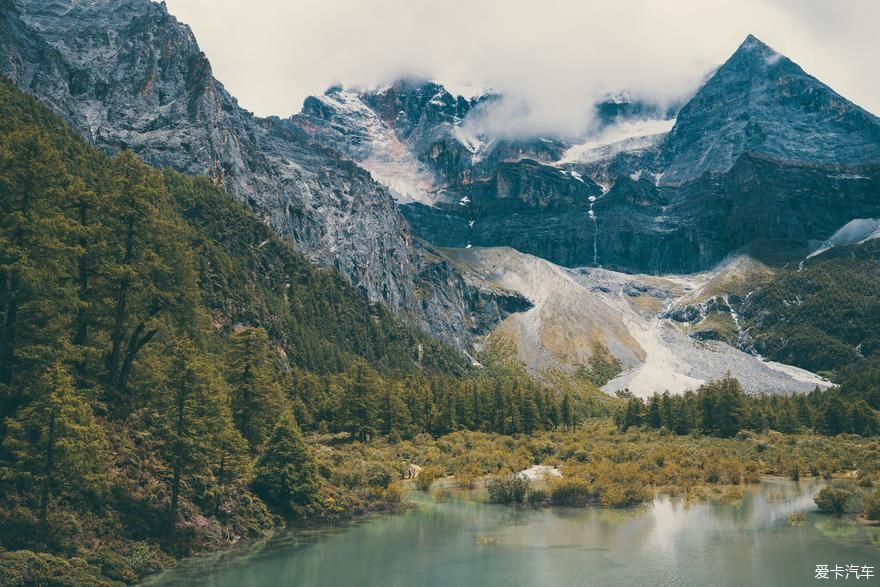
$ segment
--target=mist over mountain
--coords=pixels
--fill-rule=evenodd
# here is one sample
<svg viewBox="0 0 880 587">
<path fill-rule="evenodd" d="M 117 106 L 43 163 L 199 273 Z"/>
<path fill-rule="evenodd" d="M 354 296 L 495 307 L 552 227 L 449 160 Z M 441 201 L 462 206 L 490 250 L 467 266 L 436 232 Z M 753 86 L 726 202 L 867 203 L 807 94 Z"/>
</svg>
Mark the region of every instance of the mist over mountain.
<svg viewBox="0 0 880 587">
<path fill-rule="evenodd" d="M 843 12 L 830 3 L 783 0 L 749 0 L 733 3 L 710 3 L 688 0 L 670 6 L 648 0 L 579 3 L 485 0 L 477 3 L 453 0 L 439 9 L 435 2 L 387 0 L 356 4 L 344 0 L 302 1 L 280 6 L 268 0 L 243 4 L 229 0 L 169 0 L 170 11 L 193 27 L 219 75 L 244 106 L 261 114 L 291 115 L 304 99 L 335 84 L 368 90 L 406 76 L 434 79 L 454 93 L 470 96 L 489 87 L 508 97 L 497 115 L 496 129 L 513 134 L 567 134 L 584 131 L 592 120 L 590 106 L 610 94 L 628 91 L 633 99 L 670 103 L 692 94 L 711 70 L 721 64 L 749 32 L 798 62 L 837 91 L 876 114 L 880 112 L 880 82 L 870 73 L 877 69 L 880 44 L 870 24 L 878 19 L 877 5 L 867 0 L 850 1 Z"/>
</svg>

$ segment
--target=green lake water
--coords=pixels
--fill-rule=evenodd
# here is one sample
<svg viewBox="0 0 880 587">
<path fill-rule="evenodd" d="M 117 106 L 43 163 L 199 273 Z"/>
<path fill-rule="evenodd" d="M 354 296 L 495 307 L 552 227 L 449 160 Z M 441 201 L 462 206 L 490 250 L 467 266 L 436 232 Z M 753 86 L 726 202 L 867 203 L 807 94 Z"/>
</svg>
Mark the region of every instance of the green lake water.
<svg viewBox="0 0 880 587">
<path fill-rule="evenodd" d="M 644 585 L 725 586 L 853 584 L 880 586 L 880 578 L 814 580 L 816 564 L 874 566 L 880 572 L 880 545 L 871 544 L 871 538 L 880 543 L 880 529 L 818 513 L 812 500 L 822 483 L 771 479 L 745 491 L 744 500 L 731 505 L 703 502 L 687 504 L 679 498 L 659 497 L 643 508 L 622 510 L 553 508 L 529 509 L 491 505 L 454 493 L 439 501 L 417 493 L 409 494 L 417 506 L 404 514 L 376 516 L 344 528 L 288 531 L 264 543 L 213 556 L 185 561 L 173 570 L 150 580 L 150 585 L 199 585 L 223 587 L 274 586 L 441 586 Z M 808 519 L 800 526 L 791 526 L 787 517 L 794 511 L 806 511 Z"/>
</svg>

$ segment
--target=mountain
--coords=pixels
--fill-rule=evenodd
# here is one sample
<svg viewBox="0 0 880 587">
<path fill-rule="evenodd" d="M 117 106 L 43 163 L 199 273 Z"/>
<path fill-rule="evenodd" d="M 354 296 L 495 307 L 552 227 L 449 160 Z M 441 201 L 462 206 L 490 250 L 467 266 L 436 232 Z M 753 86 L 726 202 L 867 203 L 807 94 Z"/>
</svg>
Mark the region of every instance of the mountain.
<svg viewBox="0 0 880 587">
<path fill-rule="evenodd" d="M 661 185 L 681 185 L 708 173 L 729 172 L 743 154 L 779 161 L 788 165 L 807 164 L 818 166 L 856 166 L 880 163 L 880 119 L 847 100 L 805 72 L 800 67 L 750 34 L 737 50 L 678 113 L 676 123 L 663 145 L 660 156 L 663 175 Z"/>
<path fill-rule="evenodd" d="M 165 5 L 147 0 L 35 0 L 16 3 L 2 0 L 0 51 L 3 74 L 51 106 L 86 137 L 110 153 L 129 148 L 154 165 L 207 176 L 253 210 L 314 262 L 337 269 L 369 297 L 407 315 L 419 326 L 464 351 L 488 317 L 495 315 L 496 321 L 523 300 L 507 300 L 501 292 L 471 291 L 463 277 L 449 273 L 450 266 L 415 241 L 388 191 L 362 169 L 278 118 L 259 118 L 244 110 L 213 75 L 211 65 L 189 28 L 169 14 Z"/>
<path fill-rule="evenodd" d="M 480 134 L 479 121 L 500 97 L 492 92 L 470 97 L 455 96 L 437 82 L 415 78 L 403 78 L 381 88 L 359 91 L 333 87 L 320 96 L 306 98 L 301 112 L 286 121 L 288 125 L 300 129 L 318 142 L 332 147 L 363 166 L 381 183 L 387 185 L 400 203 L 416 202 L 427 205 L 457 201 L 454 195 L 448 192 L 491 174 L 499 162 L 527 158 L 548 162 L 558 159 L 564 146 L 562 142 L 547 140 L 509 140 Z"/>
<path fill-rule="evenodd" d="M 596 204 L 598 262 L 624 270 L 656 273 L 697 271 L 711 267 L 732 252 L 743 250 L 759 255 L 772 248 L 777 256 L 769 261 L 791 260 L 808 251 L 811 241 L 825 239 L 852 219 L 878 216 L 880 204 L 880 119 L 846 100 L 751 35 L 680 110 L 671 131 L 661 138 L 628 177 L 619 176 L 609 193 Z"/>
<path fill-rule="evenodd" d="M 362 92 L 331 88 L 324 96 L 311 98 L 291 121 L 319 141 L 330 142 L 391 188 L 415 234 L 443 248 L 461 272 L 518 291 L 535 303 L 535 308 L 509 317 L 490 337 L 513 337 L 522 361 L 536 373 L 548 368 L 572 369 L 589 362 L 595 342 L 605 346 L 625 368 L 635 369 L 623 380 L 641 390 L 637 372 L 676 374 L 664 384 L 674 387 L 719 376 L 718 369 L 731 369 L 753 389 L 810 387 L 818 381 L 807 377 L 795 382 L 740 353 L 703 361 L 699 344 L 691 350 L 687 338 L 742 350 L 829 373 L 858 358 L 859 348 L 873 348 L 867 335 L 854 332 L 843 340 L 829 325 L 786 350 L 785 324 L 809 323 L 813 311 L 786 318 L 793 310 L 782 302 L 803 296 L 817 286 L 806 278 L 815 271 L 809 261 L 803 275 L 779 266 L 805 258 L 816 247 L 828 248 L 857 233 L 862 238 L 877 229 L 873 218 L 880 215 L 880 126 L 876 117 L 851 103 L 751 35 L 680 108 L 662 109 L 618 96 L 596 105 L 598 127 L 581 142 L 556 139 L 510 141 L 478 133 L 478 121 L 499 97 L 491 94 L 471 99 L 456 97 L 435 82 L 404 79 L 379 90 Z M 549 293 L 521 285 L 538 262 L 513 261 L 514 252 L 494 254 L 479 248 L 504 245 L 566 267 L 601 266 L 639 273 L 667 274 L 711 270 L 706 276 L 683 278 L 704 293 L 684 292 L 668 283 L 655 311 L 663 336 L 636 344 L 620 342 L 643 331 L 631 315 L 628 328 L 620 329 L 623 314 L 597 299 L 605 294 L 591 286 L 581 290 L 584 304 L 600 304 L 583 315 L 604 316 L 607 323 L 586 322 L 578 327 L 580 336 L 547 337 L 577 323 L 579 312 L 558 292 L 567 291 L 565 278 Z M 873 323 L 858 294 L 827 293 L 839 312 L 854 311 L 868 324 Z M 746 252 L 771 265 L 741 257 L 736 263 L 717 266 L 724 258 Z M 844 270 L 825 266 L 817 282 Z M 558 323 L 549 315 L 564 307 L 570 313 Z M 560 273 L 549 272 L 534 283 L 552 282 Z M 660 357 L 689 357 L 657 366 Z M 351 129 L 364 129 L 353 142 Z"/>
<path fill-rule="evenodd" d="M 285 118 L 258 118 L 244 110 L 214 77 L 190 30 L 157 4 L 141 0 L 37 0 L 15 4 L 5 0 L 0 45 L 3 71 L 19 86 L 49 104 L 86 137 L 111 154 L 128 147 L 155 165 L 206 176 L 248 207 L 312 261 L 338 270 L 372 302 L 378 302 L 466 355 L 490 332 L 519 330 L 509 326 L 540 312 L 543 296 L 503 279 L 488 279 L 485 262 L 462 262 L 464 249 L 505 246 L 549 262 L 557 271 L 590 266 L 639 274 L 628 291 L 648 286 L 645 275 L 713 270 L 715 276 L 726 273 L 718 264 L 730 255 L 752 254 L 770 274 L 787 261 L 799 261 L 850 221 L 878 217 L 878 118 L 850 103 L 752 36 L 682 106 L 660 107 L 618 94 L 593 106 L 595 125 L 580 138 L 495 136 L 485 122 L 502 96 L 492 92 L 460 97 L 432 80 L 406 78 L 376 89 L 333 88 L 305 100 L 301 113 Z M 672 285 L 653 311 L 687 336 L 759 352 L 760 328 L 752 324 L 748 341 L 732 317 L 748 319 L 740 300 L 760 285 L 751 282 L 748 291 L 720 290 L 702 300 L 688 300 Z M 625 368 L 639 369 L 667 346 L 648 348 L 619 342 L 640 332 L 635 319 L 616 309 L 610 322 L 590 322 L 569 350 L 547 361 L 542 348 L 526 349 L 535 337 L 519 338 L 525 363 L 536 376 L 548 365 L 572 373 L 593 359 L 600 344 Z M 716 377 L 715 364 L 700 372 L 685 370 L 696 381 Z M 748 388 L 783 385 L 756 377 Z M 606 294 L 590 285 L 582 294 L 599 298 Z M 677 344 L 677 332 L 662 339 Z M 625 291 L 621 276 L 614 290 Z"/>
<path fill-rule="evenodd" d="M 596 105 L 596 125 L 581 142 L 551 137 L 513 140 L 486 134 L 479 123 L 500 96 L 490 94 L 469 100 L 453 96 L 437 83 L 403 80 L 375 92 L 355 92 L 334 88 L 322 97 L 311 98 L 292 122 L 320 141 L 334 145 L 391 187 L 415 235 L 441 247 L 510 246 L 567 267 L 598 266 L 626 271 L 657 274 L 708 270 L 733 252 L 750 252 L 773 264 L 799 258 L 852 219 L 880 216 L 880 119 L 839 95 L 751 35 L 683 106 L 664 109 L 619 96 Z M 370 132 L 353 132 L 361 115 L 370 120 Z"/>
</svg>

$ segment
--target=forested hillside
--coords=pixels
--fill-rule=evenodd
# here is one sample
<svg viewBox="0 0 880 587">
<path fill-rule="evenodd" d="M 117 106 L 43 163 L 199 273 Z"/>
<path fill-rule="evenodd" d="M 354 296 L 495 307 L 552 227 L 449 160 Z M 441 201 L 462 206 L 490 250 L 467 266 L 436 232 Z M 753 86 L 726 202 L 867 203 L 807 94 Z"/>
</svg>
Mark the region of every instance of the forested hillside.
<svg viewBox="0 0 880 587">
<path fill-rule="evenodd" d="M 843 368 L 865 359 L 877 359 L 880 352 L 880 255 L 880 240 L 871 240 L 862 244 L 835 248 L 805 262 L 803 266 L 784 269 L 746 299 L 741 311 L 757 350 L 769 359 L 798 366 L 816 372 L 823 372 L 839 379 Z"/>
<path fill-rule="evenodd" d="M 540 386 L 498 352 L 485 357 L 486 369 L 472 369 L 458 354 L 374 305 L 336 273 L 316 268 L 208 180 L 152 169 L 126 150 L 110 158 L 78 137 L 54 114 L 4 81 L 0 81 L 0 435 L 0 579 L 90 583 L 98 578 L 131 581 L 177 557 L 261 533 L 288 517 L 333 515 L 364 507 L 363 496 L 334 484 L 332 467 L 318 464 L 299 433 L 301 428 L 344 433 L 363 441 L 381 433 L 393 439 L 466 428 L 513 433 L 573 425 L 583 415 L 607 412 L 609 404 L 598 395 L 566 394 Z"/>
</svg>

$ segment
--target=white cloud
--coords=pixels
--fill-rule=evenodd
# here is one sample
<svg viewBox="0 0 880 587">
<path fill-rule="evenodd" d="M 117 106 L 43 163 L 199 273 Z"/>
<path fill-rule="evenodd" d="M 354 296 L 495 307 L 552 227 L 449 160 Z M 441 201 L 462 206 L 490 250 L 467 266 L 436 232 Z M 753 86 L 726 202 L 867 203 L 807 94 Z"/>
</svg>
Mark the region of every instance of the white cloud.
<svg viewBox="0 0 880 587">
<path fill-rule="evenodd" d="M 631 95 L 663 102 L 678 98 L 692 91 L 707 72 L 725 60 L 749 32 L 754 34 L 853 101 L 875 112 L 880 112 L 880 77 L 875 75 L 880 57 L 880 37 L 874 29 L 880 18 L 880 2 L 853 0 L 845 4 L 813 0 L 748 0 L 728 1 L 684 0 L 674 3 L 658 0 L 583 1 L 567 0 L 297 0 L 290 2 L 263 0 L 167 0 L 170 11 L 191 26 L 214 66 L 215 74 L 246 107 L 260 114 L 287 115 L 298 111 L 304 98 L 335 83 L 366 86 L 383 83 L 401 75 L 420 75 L 456 85 L 470 84 L 493 87 L 508 96 L 493 119 L 510 132 L 570 134 L 583 130 L 590 121 L 592 101 L 608 92 L 626 89 Z"/>
</svg>

